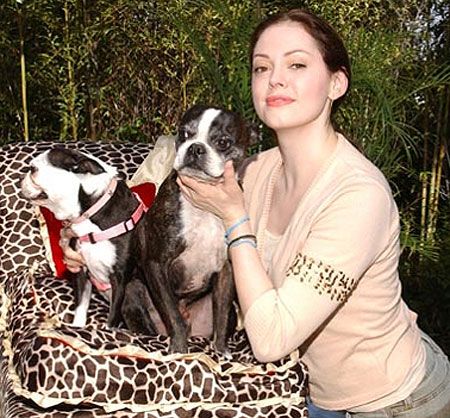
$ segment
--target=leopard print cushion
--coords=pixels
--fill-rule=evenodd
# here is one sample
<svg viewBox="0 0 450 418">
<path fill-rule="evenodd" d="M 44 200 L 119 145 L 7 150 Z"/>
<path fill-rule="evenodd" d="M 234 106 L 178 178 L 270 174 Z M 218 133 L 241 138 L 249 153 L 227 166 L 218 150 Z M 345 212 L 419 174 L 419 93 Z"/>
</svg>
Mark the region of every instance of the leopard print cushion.
<svg viewBox="0 0 450 418">
<path fill-rule="evenodd" d="M 52 144 L 6 146 L 6 154 L 17 162 L 3 160 L 0 183 L 2 203 L 1 210 L 8 218 L 8 230 L 1 228 L 2 248 L 7 248 L 1 255 L 0 307 L 0 330 L 3 342 L 0 369 L 0 416 L 5 417 L 150 417 L 306 417 L 307 372 L 296 352 L 277 363 L 259 364 L 253 356 L 244 332 L 238 330 L 229 341 L 231 358 L 221 357 L 206 338 L 194 337 L 189 340 L 189 354 L 169 354 L 168 338 L 164 336 L 136 336 L 123 329 L 109 329 L 106 325 L 109 305 L 95 292 L 88 313 L 88 324 L 82 329 L 71 327 L 74 309 L 74 297 L 72 287 L 68 281 L 55 279 L 50 272 L 32 209 L 17 195 L 18 183 L 28 161 Z M 149 150 L 142 145 L 70 144 L 115 164 L 126 176 L 130 175 Z M 11 249 L 11 254 L 24 254 L 24 258 L 8 256 Z"/>
</svg>

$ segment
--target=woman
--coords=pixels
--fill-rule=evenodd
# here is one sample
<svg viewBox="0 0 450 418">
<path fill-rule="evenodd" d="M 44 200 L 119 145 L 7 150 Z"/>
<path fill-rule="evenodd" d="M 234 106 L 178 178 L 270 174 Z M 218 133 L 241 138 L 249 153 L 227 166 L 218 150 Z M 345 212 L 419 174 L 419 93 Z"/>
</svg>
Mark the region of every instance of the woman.
<svg viewBox="0 0 450 418">
<path fill-rule="evenodd" d="M 313 14 L 299 9 L 270 17 L 256 28 L 251 44 L 252 90 L 255 109 L 262 121 L 275 132 L 279 145 L 249 160 L 243 172 L 243 193 L 237 183 L 232 165 L 227 163 L 223 179 L 213 186 L 181 175 L 178 180 L 181 190 L 193 204 L 218 216 L 224 223 L 240 306 L 245 317 L 245 325 L 255 357 L 264 362 L 276 360 L 299 348 L 309 369 L 311 398 L 309 408 L 311 417 L 344 417 L 347 411 L 351 417 L 368 418 L 399 416 L 406 418 L 450 417 L 450 376 L 448 359 L 429 337 L 420 332 L 416 324 L 416 317 L 403 302 L 397 268 L 399 257 L 399 220 L 396 206 L 384 175 L 332 127 L 331 116 L 348 91 L 351 74 L 348 55 L 338 35 L 329 25 Z M 76 271 L 77 263 L 75 255 L 67 250 L 68 265 Z"/>
<path fill-rule="evenodd" d="M 227 165 L 223 180 L 213 187 L 183 176 L 178 179 L 181 190 L 192 203 L 217 215 L 224 221 L 240 306 L 245 317 L 245 326 L 255 355 L 261 361 L 277 360 L 299 347 L 310 372 L 311 394 L 310 417 L 345 417 L 345 410 L 353 417 L 450 417 L 450 375 L 448 359 L 429 337 L 419 331 L 415 316 L 402 300 L 397 268 L 399 257 L 399 218 L 392 194 L 384 175 L 332 127 L 331 116 L 347 92 L 351 74 L 348 56 L 341 39 L 329 25 L 313 14 L 300 10 L 293 10 L 269 18 L 256 29 L 251 44 L 252 90 L 255 109 L 261 120 L 276 133 L 278 146 L 259 155 L 245 166 L 243 194 L 236 181 L 232 165 Z"/>
</svg>

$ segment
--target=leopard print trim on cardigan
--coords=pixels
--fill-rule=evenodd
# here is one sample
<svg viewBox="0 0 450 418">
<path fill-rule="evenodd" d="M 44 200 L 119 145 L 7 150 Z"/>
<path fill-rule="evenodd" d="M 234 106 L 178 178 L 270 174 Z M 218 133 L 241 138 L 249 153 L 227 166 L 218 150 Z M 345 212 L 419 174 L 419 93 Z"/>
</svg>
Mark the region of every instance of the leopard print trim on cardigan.
<svg viewBox="0 0 450 418">
<path fill-rule="evenodd" d="M 319 295 L 325 294 L 333 301 L 340 303 L 345 302 L 356 284 L 356 280 L 347 276 L 344 272 L 336 270 L 332 267 L 320 261 L 317 261 L 310 257 L 299 253 L 294 260 L 287 272 L 287 278 L 295 279 L 303 283 L 309 284 L 317 291 Z"/>
</svg>

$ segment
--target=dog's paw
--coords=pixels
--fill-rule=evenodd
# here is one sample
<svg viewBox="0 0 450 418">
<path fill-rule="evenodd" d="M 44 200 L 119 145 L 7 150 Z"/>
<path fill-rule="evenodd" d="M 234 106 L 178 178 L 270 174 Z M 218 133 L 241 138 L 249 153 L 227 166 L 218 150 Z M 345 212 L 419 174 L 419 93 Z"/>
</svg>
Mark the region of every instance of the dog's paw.
<svg viewBox="0 0 450 418">
<path fill-rule="evenodd" d="M 234 358 L 233 357 L 230 350 L 227 348 L 223 350 L 217 350 L 220 354 L 222 356 L 227 360 L 230 361 Z"/>
<path fill-rule="evenodd" d="M 223 343 L 214 342 L 213 345 L 213 346 L 215 349 L 215 351 L 225 358 L 227 360 L 232 360 L 232 355 L 226 343 L 221 342 Z"/>
<path fill-rule="evenodd" d="M 82 315 L 75 315 L 75 316 L 72 322 L 72 326 L 77 328 L 81 328 L 85 327 L 87 320 L 86 316 L 83 317 Z"/>
<path fill-rule="evenodd" d="M 170 345 L 169 349 L 170 353 L 187 353 L 188 351 L 188 345 L 186 340 L 181 338 L 171 338 L 170 341 Z"/>
</svg>

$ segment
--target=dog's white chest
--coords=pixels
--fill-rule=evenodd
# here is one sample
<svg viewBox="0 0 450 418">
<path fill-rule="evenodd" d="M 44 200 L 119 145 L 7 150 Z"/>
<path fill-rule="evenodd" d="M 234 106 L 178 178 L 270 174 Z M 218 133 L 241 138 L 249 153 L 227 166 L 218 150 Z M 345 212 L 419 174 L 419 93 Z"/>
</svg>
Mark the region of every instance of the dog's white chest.
<svg viewBox="0 0 450 418">
<path fill-rule="evenodd" d="M 109 277 L 113 270 L 116 260 L 116 248 L 108 239 L 94 244 L 84 242 L 80 244 L 80 249 L 89 271 L 94 277 L 98 281 L 105 285 L 110 285 Z M 86 220 L 78 224 L 72 225 L 73 231 L 79 236 L 85 235 L 91 232 L 101 232 L 100 228 L 89 220 Z"/>
<path fill-rule="evenodd" d="M 183 263 L 188 280 L 186 292 L 203 286 L 213 273 L 221 270 L 226 259 L 226 247 L 224 241 L 224 229 L 222 221 L 214 215 L 200 210 L 194 207 L 181 196 L 181 219 L 183 227 L 182 233 L 187 245 L 179 260 Z"/>
</svg>

